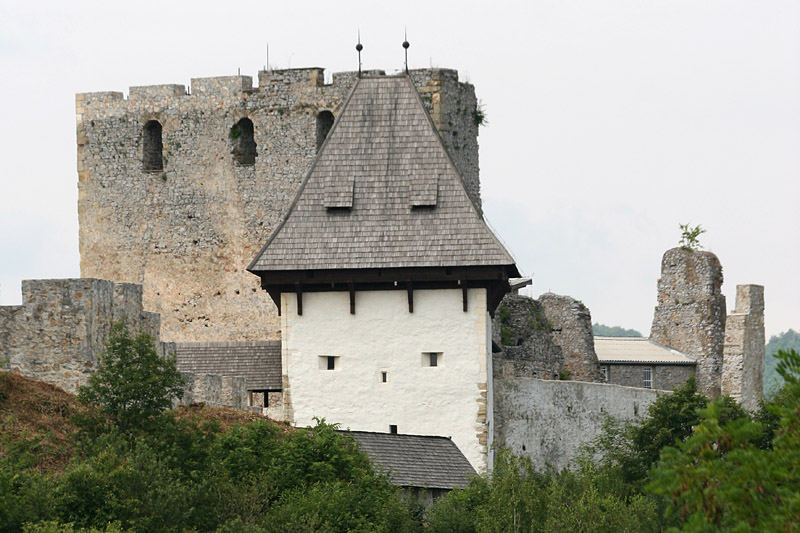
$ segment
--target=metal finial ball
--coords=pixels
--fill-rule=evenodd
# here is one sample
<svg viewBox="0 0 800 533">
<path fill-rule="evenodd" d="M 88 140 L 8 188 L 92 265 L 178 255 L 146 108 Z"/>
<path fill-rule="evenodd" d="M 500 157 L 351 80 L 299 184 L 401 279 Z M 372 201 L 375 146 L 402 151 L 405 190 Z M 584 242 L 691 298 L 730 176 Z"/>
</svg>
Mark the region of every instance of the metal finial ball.
<svg viewBox="0 0 800 533">
<path fill-rule="evenodd" d="M 359 52 L 363 50 L 363 47 L 361 43 L 358 43 L 355 48 Z"/>
<path fill-rule="evenodd" d="M 410 47 L 410 43 L 408 41 L 404 41 L 402 44 L 402 45 L 404 49 L 408 49 Z"/>
</svg>

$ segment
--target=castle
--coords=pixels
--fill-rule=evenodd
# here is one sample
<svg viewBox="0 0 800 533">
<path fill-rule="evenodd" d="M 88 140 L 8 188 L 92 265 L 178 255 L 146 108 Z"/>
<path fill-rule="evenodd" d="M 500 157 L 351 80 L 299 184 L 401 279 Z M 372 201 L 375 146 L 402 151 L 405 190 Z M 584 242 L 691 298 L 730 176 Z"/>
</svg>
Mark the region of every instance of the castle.
<svg viewBox="0 0 800 533">
<path fill-rule="evenodd" d="M 322 68 L 259 72 L 257 89 L 249 76 L 194 79 L 190 91 L 179 85 L 132 87 L 127 99 L 115 92 L 80 94 L 76 97 L 81 280 L 24 282 L 24 305 L 0 308 L 0 346 L 15 369 L 74 389 L 91 372 L 111 320 L 123 316 L 159 335 L 164 353 L 176 353 L 179 366 L 194 377 L 186 398 L 238 406 L 259 405 L 268 415 L 302 425 L 319 415 L 357 430 L 450 436 L 477 470 L 491 468 L 492 443 L 532 457 L 540 465 L 564 466 L 580 444 L 598 432 L 606 415 L 627 419 L 642 415 L 657 396 L 695 374 L 707 395 L 733 394 L 751 409 L 760 398 L 763 361 L 763 287 L 740 286 L 735 313 L 726 317 L 720 264 L 713 255 L 675 249 L 665 254 L 651 339 L 620 347 L 592 337 L 589 310 L 569 297 L 546 295 L 537 300 L 506 293 L 525 284 L 511 258 L 483 222 L 480 206 L 477 135 L 481 119 L 473 86 L 459 81 L 455 70 L 412 70 L 406 75 L 338 73 L 325 85 Z"/>
</svg>

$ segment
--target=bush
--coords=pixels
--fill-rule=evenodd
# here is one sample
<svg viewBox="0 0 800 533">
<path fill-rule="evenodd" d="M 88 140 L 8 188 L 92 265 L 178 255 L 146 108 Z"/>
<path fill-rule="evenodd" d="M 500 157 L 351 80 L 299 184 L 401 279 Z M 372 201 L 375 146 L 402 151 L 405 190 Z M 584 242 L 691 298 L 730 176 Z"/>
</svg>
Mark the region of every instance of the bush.
<svg viewBox="0 0 800 533">
<path fill-rule="evenodd" d="M 98 367 L 90 377 L 88 385 L 80 388 L 78 397 L 81 402 L 97 404 L 121 429 L 142 428 L 147 421 L 171 406 L 173 399 L 178 398 L 183 394 L 184 380 L 178 371 L 173 359 L 159 356 L 152 338 L 148 334 L 140 332 L 134 339 L 123 322 L 112 326 L 105 353 L 101 356 Z"/>
</svg>

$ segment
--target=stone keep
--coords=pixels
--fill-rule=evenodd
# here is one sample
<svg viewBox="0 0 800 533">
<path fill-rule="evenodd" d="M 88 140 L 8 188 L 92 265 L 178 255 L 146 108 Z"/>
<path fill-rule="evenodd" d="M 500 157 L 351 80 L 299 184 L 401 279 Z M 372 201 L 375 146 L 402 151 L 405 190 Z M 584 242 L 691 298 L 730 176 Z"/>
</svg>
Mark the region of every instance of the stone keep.
<svg viewBox="0 0 800 533">
<path fill-rule="evenodd" d="M 746 410 L 753 411 L 758 409 L 759 402 L 763 397 L 763 382 L 765 347 L 764 314 L 764 287 L 759 285 L 737 285 L 736 308 L 727 318 L 725 334 L 724 357 L 722 372 L 721 392 L 739 401 Z"/>
<path fill-rule="evenodd" d="M 719 396 L 723 362 L 726 310 L 725 298 L 721 291 L 723 279 L 722 268 L 717 257 L 709 252 L 694 251 L 683 248 L 674 248 L 665 252 L 661 265 L 661 276 L 658 282 L 658 303 L 655 309 L 650 338 L 654 341 L 674 349 L 697 359 L 696 375 L 698 390 L 711 398 Z"/>
<path fill-rule="evenodd" d="M 145 309 L 161 314 L 161 338 L 174 342 L 278 339 L 280 327 L 274 306 L 259 288 L 259 280 L 244 269 L 286 212 L 319 147 L 355 81 L 356 73 L 336 73 L 327 85 L 321 67 L 259 72 L 257 89 L 249 76 L 192 79 L 190 95 L 183 85 L 131 87 L 127 99 L 119 92 L 78 93 L 76 100 L 81 275 L 142 284 Z M 479 115 L 473 86 L 458 81 L 457 71 L 441 69 L 411 70 L 410 76 L 473 200 L 479 207 L 478 134 Z M 249 133 L 253 141 L 242 142 Z M 153 145 L 153 134 L 161 144 Z"/>
</svg>

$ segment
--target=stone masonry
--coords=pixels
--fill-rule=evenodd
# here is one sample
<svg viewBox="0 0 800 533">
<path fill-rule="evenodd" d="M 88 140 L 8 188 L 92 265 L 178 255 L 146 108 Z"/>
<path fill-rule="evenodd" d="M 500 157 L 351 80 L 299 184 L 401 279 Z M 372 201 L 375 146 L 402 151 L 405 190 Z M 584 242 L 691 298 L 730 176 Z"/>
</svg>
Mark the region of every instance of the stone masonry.
<svg viewBox="0 0 800 533">
<path fill-rule="evenodd" d="M 746 410 L 755 411 L 759 406 L 759 402 L 763 397 L 763 382 L 765 347 L 764 314 L 764 287 L 759 285 L 738 285 L 737 289 L 735 310 L 727 317 L 725 334 L 724 355 L 721 383 L 722 394 L 728 395 L 739 401 Z"/>
<path fill-rule="evenodd" d="M 503 349 L 493 357 L 493 375 L 509 378 L 513 376 L 553 379 L 567 378 L 582 381 L 601 381 L 594 345 L 590 312 L 582 303 L 570 297 L 547 293 L 536 299 L 511 293 L 504 298 L 497 310 L 493 324 L 493 341 Z"/>
<path fill-rule="evenodd" d="M 697 359 L 696 378 L 699 391 L 711 398 L 719 396 L 722 369 L 726 314 L 725 298 L 721 291 L 723 279 L 722 268 L 717 257 L 713 253 L 694 251 L 683 248 L 673 248 L 664 253 L 661 266 L 661 276 L 658 282 L 658 303 L 655 309 L 650 339 Z"/>
<path fill-rule="evenodd" d="M 131 87 L 128 99 L 119 92 L 83 93 L 76 96 L 81 275 L 142 284 L 144 309 L 161 314 L 161 338 L 175 342 L 279 339 L 279 325 L 275 308 L 255 277 L 244 270 L 286 212 L 317 151 L 319 139 L 341 109 L 356 78 L 356 73 L 334 73 L 331 84 L 325 84 L 323 68 L 259 71 L 257 89 L 248 75 L 193 79 L 190 94 L 183 85 Z M 442 69 L 411 70 L 410 74 L 432 119 L 476 204 L 480 205 L 477 142 L 479 115 L 473 85 L 458 81 L 457 71 Z"/>
<path fill-rule="evenodd" d="M 22 306 L 0 306 L 0 359 L 6 359 L 6 369 L 57 385 L 69 392 L 75 393 L 78 387 L 85 384 L 105 346 L 113 323 L 123 319 L 132 331 L 143 331 L 152 335 L 163 353 L 163 346 L 158 343 L 159 316 L 142 310 L 142 286 L 133 284 L 112 282 L 105 279 L 26 280 L 22 282 Z"/>
</svg>

